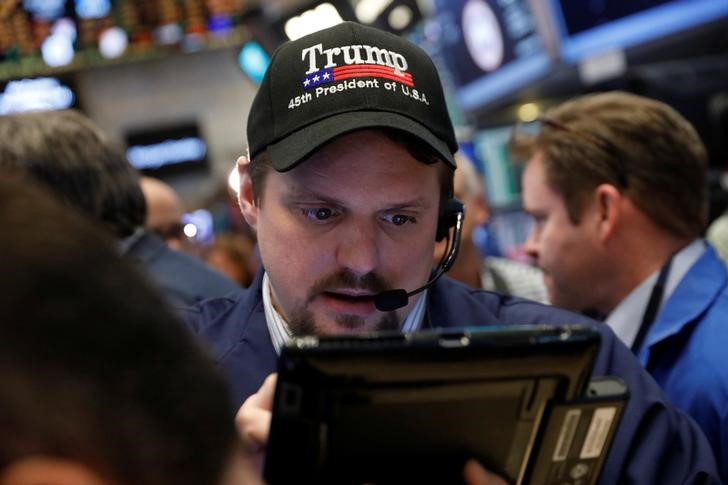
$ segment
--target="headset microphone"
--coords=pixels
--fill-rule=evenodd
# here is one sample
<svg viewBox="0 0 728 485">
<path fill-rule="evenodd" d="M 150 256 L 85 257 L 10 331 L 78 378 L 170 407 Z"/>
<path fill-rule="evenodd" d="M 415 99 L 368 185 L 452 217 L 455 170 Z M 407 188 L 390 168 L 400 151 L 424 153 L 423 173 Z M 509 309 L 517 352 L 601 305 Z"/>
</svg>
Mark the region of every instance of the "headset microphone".
<svg viewBox="0 0 728 485">
<path fill-rule="evenodd" d="M 445 215 L 453 220 L 447 222 L 445 227 L 448 228 L 454 225 L 455 229 L 453 239 L 453 243 L 448 252 L 442 261 L 439 268 L 434 275 L 426 284 L 421 287 L 409 292 L 403 289 L 397 289 L 385 291 L 378 294 L 374 297 L 374 301 L 375 307 L 381 312 L 392 311 L 407 305 L 409 297 L 421 292 L 433 285 L 442 275 L 450 269 L 456 258 L 459 249 L 462 229 L 463 213 L 463 207 L 461 203 L 455 199 L 451 199 L 449 213 Z M 438 234 L 441 232 L 438 227 Z"/>
</svg>

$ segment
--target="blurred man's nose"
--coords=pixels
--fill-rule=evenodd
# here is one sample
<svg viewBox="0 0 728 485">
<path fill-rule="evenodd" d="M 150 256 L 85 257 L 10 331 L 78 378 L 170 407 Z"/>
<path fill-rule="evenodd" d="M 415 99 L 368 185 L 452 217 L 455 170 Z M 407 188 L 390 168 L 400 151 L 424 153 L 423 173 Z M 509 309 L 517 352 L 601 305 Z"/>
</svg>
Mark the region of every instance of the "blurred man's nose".
<svg viewBox="0 0 728 485">
<path fill-rule="evenodd" d="M 528 237 L 524 243 L 523 249 L 527 256 L 531 259 L 533 263 L 538 263 L 538 258 L 539 248 L 538 239 L 535 228 L 531 228 Z"/>
</svg>

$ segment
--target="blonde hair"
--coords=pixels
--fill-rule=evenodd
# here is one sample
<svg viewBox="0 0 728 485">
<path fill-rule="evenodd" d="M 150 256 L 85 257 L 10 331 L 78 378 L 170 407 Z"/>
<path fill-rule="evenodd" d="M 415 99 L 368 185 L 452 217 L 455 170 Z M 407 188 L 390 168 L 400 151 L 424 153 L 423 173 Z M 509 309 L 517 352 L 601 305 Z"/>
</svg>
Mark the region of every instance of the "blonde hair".
<svg viewBox="0 0 728 485">
<path fill-rule="evenodd" d="M 708 201 L 707 192 L 707 156 L 705 148 L 693 126 L 675 110 L 662 102 L 623 92 L 608 92 L 577 97 L 546 112 L 538 134 L 530 135 L 518 132 L 511 138 L 511 152 L 514 158 L 524 160 L 538 153 L 542 155 L 549 187 L 563 196 L 570 219 L 575 224 L 579 222 L 585 199 L 595 187 L 603 183 L 612 184 L 628 197 L 661 228 L 675 235 L 693 237 L 701 233 L 707 222 Z"/>
</svg>

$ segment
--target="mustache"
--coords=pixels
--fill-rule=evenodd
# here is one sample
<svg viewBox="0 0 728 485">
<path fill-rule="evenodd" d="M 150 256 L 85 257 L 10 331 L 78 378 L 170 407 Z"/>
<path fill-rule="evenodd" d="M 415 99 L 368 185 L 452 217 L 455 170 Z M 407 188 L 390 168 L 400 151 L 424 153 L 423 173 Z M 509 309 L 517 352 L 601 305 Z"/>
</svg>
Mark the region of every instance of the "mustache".
<svg viewBox="0 0 728 485">
<path fill-rule="evenodd" d="M 372 272 L 359 276 L 349 271 L 344 270 L 322 278 L 317 281 L 312 287 L 308 298 L 309 302 L 315 298 L 318 294 L 343 287 L 364 290 L 377 293 L 391 289 L 391 286 L 380 276 L 376 273 Z"/>
</svg>

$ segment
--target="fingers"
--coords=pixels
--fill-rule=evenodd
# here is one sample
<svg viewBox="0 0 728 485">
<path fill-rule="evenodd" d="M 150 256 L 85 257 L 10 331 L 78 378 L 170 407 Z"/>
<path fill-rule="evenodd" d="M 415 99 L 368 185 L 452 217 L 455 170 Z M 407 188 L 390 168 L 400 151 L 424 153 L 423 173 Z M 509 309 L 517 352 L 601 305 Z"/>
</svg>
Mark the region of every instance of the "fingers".
<svg viewBox="0 0 728 485">
<path fill-rule="evenodd" d="M 471 485 L 507 485 L 507 482 L 500 477 L 488 471 L 479 464 L 476 460 L 470 459 L 466 464 L 463 472 L 463 476 L 466 484 Z"/>
<path fill-rule="evenodd" d="M 246 400 L 241 407 L 238 412 L 235 419 L 236 428 L 246 450 L 250 452 L 258 452 L 266 446 L 268 439 L 276 380 L 276 374 L 271 374 L 266 379 L 260 389 Z"/>
<path fill-rule="evenodd" d="M 271 419 L 274 394 L 276 385 L 276 374 L 272 374 L 267 377 L 259 390 L 245 401 L 236 415 L 235 423 L 242 442 L 243 451 L 238 455 L 238 461 L 235 465 L 236 473 L 229 482 L 223 485 L 263 485 L 262 472 Z"/>
<path fill-rule="evenodd" d="M 259 391 L 255 394 L 260 398 L 260 406 L 268 411 L 272 411 L 275 389 L 277 381 L 277 373 L 273 373 L 267 376 Z"/>
</svg>

